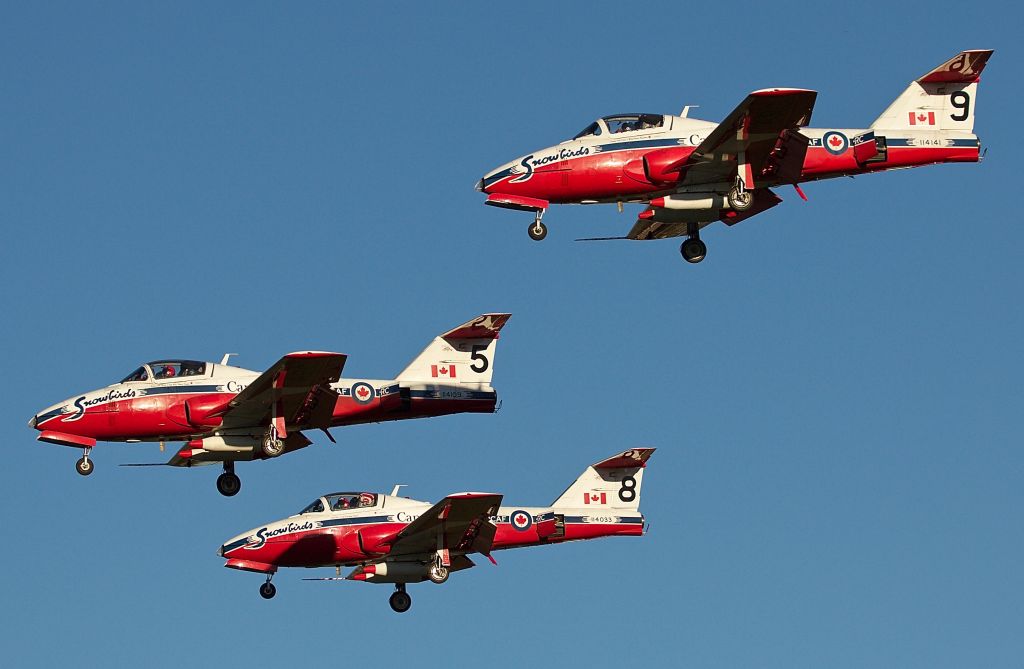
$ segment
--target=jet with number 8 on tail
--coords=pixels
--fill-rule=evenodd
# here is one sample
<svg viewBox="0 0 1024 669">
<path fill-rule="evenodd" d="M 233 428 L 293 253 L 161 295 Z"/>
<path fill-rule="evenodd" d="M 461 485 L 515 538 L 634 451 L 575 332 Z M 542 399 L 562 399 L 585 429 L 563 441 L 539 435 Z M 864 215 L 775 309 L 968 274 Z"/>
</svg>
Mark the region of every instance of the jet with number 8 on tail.
<svg viewBox="0 0 1024 669">
<path fill-rule="evenodd" d="M 644 517 L 639 511 L 643 473 L 654 448 L 635 448 L 615 455 L 590 466 L 549 507 L 502 506 L 502 494 L 473 492 L 450 494 L 434 505 L 397 496 L 399 486 L 389 495 L 372 492 L 340 492 L 319 496 L 298 514 L 260 526 L 226 541 L 217 552 L 230 568 L 267 575 L 259 590 L 262 597 L 269 600 L 277 593 L 271 579 L 280 567 L 336 567 L 337 577 L 307 579 L 325 581 L 358 581 L 395 585 L 389 602 L 394 612 L 406 612 L 412 604 L 405 585 L 429 580 L 438 584 L 446 582 L 450 573 L 475 566 L 469 555 L 481 553 L 493 562 L 492 551 L 612 536 L 638 536 L 644 533 Z M 348 575 L 341 576 L 342 567 L 354 568 Z"/>
</svg>

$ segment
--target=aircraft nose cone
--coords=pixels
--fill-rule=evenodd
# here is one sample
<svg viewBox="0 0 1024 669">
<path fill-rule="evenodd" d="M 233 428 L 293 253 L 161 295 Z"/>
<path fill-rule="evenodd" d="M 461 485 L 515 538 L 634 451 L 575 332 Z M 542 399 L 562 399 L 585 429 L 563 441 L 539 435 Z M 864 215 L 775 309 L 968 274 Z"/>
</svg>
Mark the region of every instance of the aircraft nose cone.
<svg viewBox="0 0 1024 669">
<path fill-rule="evenodd" d="M 475 189 L 479 192 L 486 192 L 485 189 L 485 179 L 482 177 L 477 183 L 475 187 Z"/>
<path fill-rule="evenodd" d="M 37 427 L 38 416 L 34 415 L 28 422 L 28 426 L 34 429 Z"/>
</svg>

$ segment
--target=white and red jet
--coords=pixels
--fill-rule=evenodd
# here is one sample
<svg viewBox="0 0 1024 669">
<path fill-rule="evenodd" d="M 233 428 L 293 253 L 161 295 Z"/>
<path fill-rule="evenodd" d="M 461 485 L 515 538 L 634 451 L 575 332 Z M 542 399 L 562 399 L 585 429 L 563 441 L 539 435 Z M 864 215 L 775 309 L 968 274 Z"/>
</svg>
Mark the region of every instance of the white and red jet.
<svg viewBox="0 0 1024 669">
<path fill-rule="evenodd" d="M 707 248 L 698 235 L 701 228 L 719 219 L 730 226 L 775 206 L 782 200 L 770 189 L 791 183 L 805 200 L 800 182 L 946 162 L 978 162 L 981 143 L 973 131 L 978 80 L 992 50 L 963 51 L 913 82 L 868 128 L 807 128 L 817 93 L 810 90 L 782 88 L 753 91 L 721 124 L 688 118 L 688 108 L 679 116 L 656 114 L 623 114 L 599 118 L 571 139 L 514 160 L 485 175 L 476 188 L 488 194 L 487 205 L 536 212 L 528 234 L 537 241 L 548 233 L 541 219 L 549 204 L 618 203 L 638 203 L 648 205 L 626 236 L 602 239 L 658 239 L 687 235 L 680 252 L 691 264 L 703 260 Z"/>
<path fill-rule="evenodd" d="M 40 411 L 29 422 L 41 441 L 85 449 L 75 468 L 82 475 L 92 474 L 94 466 L 88 455 L 98 441 L 161 442 L 183 440 L 187 442 L 165 465 L 186 467 L 222 461 L 224 470 L 217 480 L 217 488 L 224 496 L 236 495 L 242 483 L 234 471 L 234 462 L 276 457 L 311 444 L 302 430 L 322 429 L 333 442 L 328 427 L 470 412 L 487 413 L 495 411 L 498 396 L 490 384 L 498 336 L 511 314 L 487 313 L 439 335 L 394 380 L 340 379 L 346 355 L 327 352 L 291 352 L 262 373 L 230 366 L 226 355 L 220 363 L 185 360 L 161 360 L 142 365 L 118 383 L 78 395 Z"/>
<path fill-rule="evenodd" d="M 426 581 L 445 583 L 450 573 L 475 566 L 468 556 L 478 552 L 493 561 L 492 551 L 611 536 L 638 536 L 644 533 L 644 518 L 639 509 L 643 472 L 654 448 L 637 448 L 617 454 L 591 466 L 548 507 L 501 506 L 501 494 L 470 492 L 449 495 L 434 505 L 397 496 L 398 487 L 389 495 L 371 492 L 332 493 L 319 497 L 297 514 L 259 527 L 224 542 L 217 554 L 227 559 L 225 567 L 267 574 L 259 593 L 268 600 L 277 593 L 271 579 L 279 567 L 336 567 L 338 577 L 312 580 L 348 580 L 396 584 L 389 603 L 396 612 L 408 611 L 412 603 L 405 584 Z M 341 576 L 341 567 L 356 567 L 347 576 Z"/>
</svg>

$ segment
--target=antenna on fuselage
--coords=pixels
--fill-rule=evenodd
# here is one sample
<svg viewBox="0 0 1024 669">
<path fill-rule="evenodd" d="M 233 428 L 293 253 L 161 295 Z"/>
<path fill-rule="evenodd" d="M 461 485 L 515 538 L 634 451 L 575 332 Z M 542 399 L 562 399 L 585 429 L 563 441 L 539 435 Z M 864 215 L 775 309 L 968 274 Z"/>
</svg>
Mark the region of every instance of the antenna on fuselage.
<svg viewBox="0 0 1024 669">
<path fill-rule="evenodd" d="M 680 118 L 688 118 L 689 111 L 693 108 L 699 108 L 700 105 L 685 105 L 680 113 Z"/>
<path fill-rule="evenodd" d="M 237 353 L 225 353 L 222 358 L 219 364 L 223 366 L 227 366 L 229 361 L 230 357 L 234 355 L 237 355 Z"/>
<path fill-rule="evenodd" d="M 409 484 L 396 484 L 393 488 L 390 494 L 391 497 L 397 497 L 401 488 L 406 486 Z"/>
</svg>

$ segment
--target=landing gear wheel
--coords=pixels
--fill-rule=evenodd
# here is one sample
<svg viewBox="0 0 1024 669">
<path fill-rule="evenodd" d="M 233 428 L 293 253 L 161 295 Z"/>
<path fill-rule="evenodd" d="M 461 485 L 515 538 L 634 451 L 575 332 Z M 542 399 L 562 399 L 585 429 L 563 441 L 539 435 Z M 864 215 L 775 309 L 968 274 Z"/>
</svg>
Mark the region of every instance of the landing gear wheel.
<svg viewBox="0 0 1024 669">
<path fill-rule="evenodd" d="M 403 590 L 397 590 L 389 597 L 389 603 L 394 612 L 401 613 L 408 611 L 411 606 L 411 597 Z"/>
<path fill-rule="evenodd" d="M 543 240 L 547 234 L 547 227 L 537 219 L 528 229 L 528 233 L 531 239 L 538 241 Z"/>
<path fill-rule="evenodd" d="M 216 484 L 218 492 L 224 496 L 230 497 L 235 495 L 240 491 L 241 485 L 239 477 L 232 472 L 223 472 L 217 479 Z"/>
<path fill-rule="evenodd" d="M 705 243 L 698 238 L 689 238 L 682 243 L 680 249 L 681 255 L 687 262 L 695 264 L 700 262 L 705 258 L 707 251 Z"/>
<path fill-rule="evenodd" d="M 441 564 L 435 563 L 429 568 L 428 577 L 433 583 L 440 584 L 444 583 L 449 578 L 449 569 Z"/>
<path fill-rule="evenodd" d="M 94 466 L 93 462 L 84 456 L 75 463 L 77 473 L 83 476 L 87 476 L 94 472 Z"/>
<path fill-rule="evenodd" d="M 731 208 L 738 212 L 743 212 L 748 210 L 754 205 L 754 199 L 752 191 L 743 190 L 741 191 L 735 187 L 728 192 L 728 203 Z"/>
<path fill-rule="evenodd" d="M 262 450 L 265 456 L 272 458 L 281 455 L 284 451 L 285 444 L 283 440 L 279 439 L 272 435 L 268 435 L 263 438 L 262 445 Z"/>
<path fill-rule="evenodd" d="M 260 586 L 259 591 L 260 595 L 265 599 L 272 599 L 276 594 L 276 587 L 270 582 L 268 581 Z"/>
</svg>

